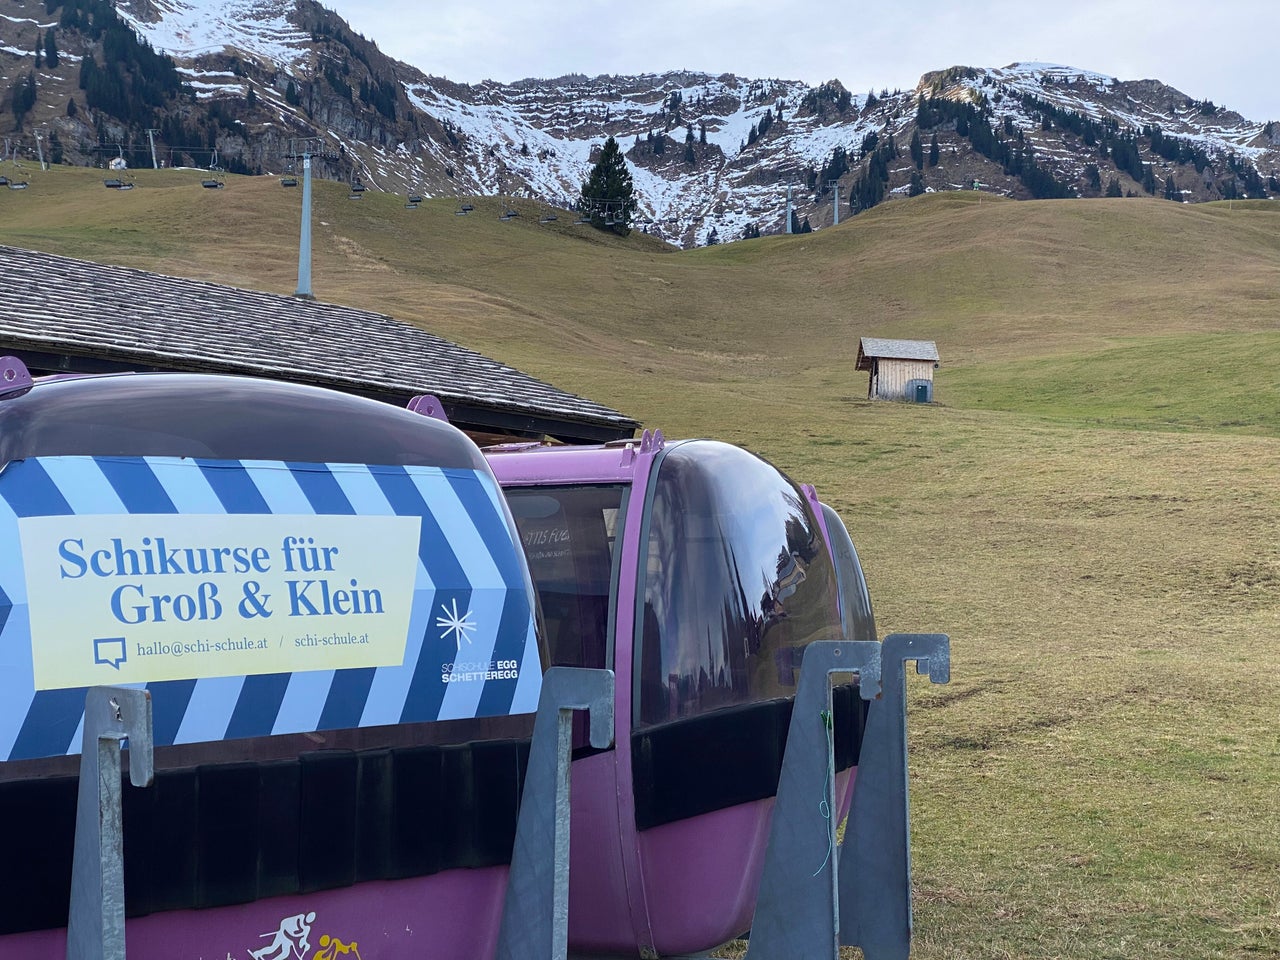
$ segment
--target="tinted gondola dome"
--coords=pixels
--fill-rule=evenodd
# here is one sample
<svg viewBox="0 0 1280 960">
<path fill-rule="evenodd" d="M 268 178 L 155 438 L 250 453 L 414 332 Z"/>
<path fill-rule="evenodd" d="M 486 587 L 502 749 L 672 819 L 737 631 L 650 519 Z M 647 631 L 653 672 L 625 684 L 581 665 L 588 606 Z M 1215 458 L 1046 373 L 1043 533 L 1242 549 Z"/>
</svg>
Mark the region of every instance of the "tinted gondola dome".
<svg viewBox="0 0 1280 960">
<path fill-rule="evenodd" d="M 165 456 L 252 460 L 318 461 L 401 465 L 423 464 L 437 467 L 488 470 L 477 448 L 461 432 L 444 422 L 380 402 L 316 387 L 246 377 L 175 373 L 38 378 L 30 391 L 0 399 L 0 464 L 33 456 Z"/>
</svg>

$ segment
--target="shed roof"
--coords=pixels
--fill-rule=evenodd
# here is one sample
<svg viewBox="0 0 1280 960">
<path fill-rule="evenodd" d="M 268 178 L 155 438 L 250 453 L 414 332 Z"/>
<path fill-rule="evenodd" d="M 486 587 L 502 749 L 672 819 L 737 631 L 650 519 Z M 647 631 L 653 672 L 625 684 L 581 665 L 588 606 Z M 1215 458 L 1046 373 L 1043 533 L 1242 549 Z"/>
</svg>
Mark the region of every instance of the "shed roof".
<svg viewBox="0 0 1280 960">
<path fill-rule="evenodd" d="M 533 436 L 544 434 L 572 441 L 601 441 L 631 436 L 639 424 L 617 411 L 552 386 L 501 363 L 384 314 L 80 260 L 0 245 L 0 353 L 13 353 L 33 369 L 74 372 L 165 370 L 247 374 L 323 386 L 403 405 L 417 393 L 437 395 L 454 425 L 472 431 Z"/>
<path fill-rule="evenodd" d="M 901 359 L 939 362 L 940 358 L 935 342 L 931 341 L 861 337 L 856 368 L 861 369 L 869 368 L 869 359 Z"/>
</svg>

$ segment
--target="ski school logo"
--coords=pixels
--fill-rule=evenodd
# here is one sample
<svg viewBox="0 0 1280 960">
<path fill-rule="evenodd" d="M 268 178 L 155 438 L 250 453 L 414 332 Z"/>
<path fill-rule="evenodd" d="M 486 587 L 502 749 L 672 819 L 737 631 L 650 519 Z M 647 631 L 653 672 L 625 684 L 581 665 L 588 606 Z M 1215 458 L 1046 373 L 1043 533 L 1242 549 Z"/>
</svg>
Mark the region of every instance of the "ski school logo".
<svg viewBox="0 0 1280 960">
<path fill-rule="evenodd" d="M 250 947 L 247 952 L 251 960 L 336 960 L 340 957 L 348 957 L 352 960 L 362 960 L 357 941 L 346 942 L 327 933 L 320 936 L 317 941 L 318 950 L 311 954 L 310 936 L 316 916 L 315 911 L 283 918 L 275 931 L 262 934 L 260 939 L 269 939 L 269 943 L 255 949 Z"/>
<path fill-rule="evenodd" d="M 469 635 L 477 629 L 477 625 L 472 621 L 472 610 L 460 613 L 456 599 L 452 599 L 450 607 L 441 604 L 441 614 L 436 621 L 436 626 L 442 629 L 441 639 L 447 639 L 452 633 L 457 649 L 460 653 L 464 640 L 469 646 L 472 641 Z"/>
</svg>

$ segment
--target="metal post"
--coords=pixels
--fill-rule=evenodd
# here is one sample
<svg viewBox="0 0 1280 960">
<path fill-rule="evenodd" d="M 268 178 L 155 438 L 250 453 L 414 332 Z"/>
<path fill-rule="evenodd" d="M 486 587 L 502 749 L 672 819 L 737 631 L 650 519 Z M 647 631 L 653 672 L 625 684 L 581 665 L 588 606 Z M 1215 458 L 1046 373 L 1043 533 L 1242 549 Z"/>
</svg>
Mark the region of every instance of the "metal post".
<svg viewBox="0 0 1280 960">
<path fill-rule="evenodd" d="M 916 660 L 918 673 L 928 672 L 932 683 L 948 683 L 950 678 L 949 637 L 939 634 L 895 634 L 884 638 L 882 657 L 882 697 L 870 704 L 860 756 L 853 800 L 839 863 L 839 917 L 840 943 L 859 946 L 867 960 L 908 960 L 912 930 L 908 779 L 907 769 L 905 661 Z"/>
<path fill-rule="evenodd" d="M 35 131 L 34 134 L 40 165 L 42 171 L 47 171 L 48 168 L 43 157 L 42 145 L 39 131 Z"/>
<path fill-rule="evenodd" d="M 146 133 L 147 133 L 150 145 L 150 150 L 153 163 L 153 169 L 158 169 L 158 163 L 154 139 L 155 129 L 147 129 Z"/>
<path fill-rule="evenodd" d="M 833 226 L 839 225 L 839 184 L 838 180 L 831 180 L 828 184 L 833 190 Z"/>
<path fill-rule="evenodd" d="M 792 234 L 792 186 L 788 183 L 786 198 L 786 213 L 785 234 Z"/>
<path fill-rule="evenodd" d="M 569 798 L 573 710 L 589 709 L 591 745 L 603 749 L 614 740 L 614 675 L 612 671 L 552 666 L 544 674 L 520 808 L 496 955 L 499 960 L 564 960 L 567 956 L 570 813 Z"/>
<path fill-rule="evenodd" d="M 881 645 L 874 641 L 816 641 L 805 648 L 788 734 L 747 954 L 748 960 L 836 960 L 838 948 L 835 824 L 833 788 L 833 735 L 830 674 L 857 673 L 861 698 L 870 700 L 879 694 Z"/>
<path fill-rule="evenodd" d="M 121 782 L 121 746 L 127 739 L 130 753 L 130 781 L 136 786 L 149 786 L 154 776 L 151 700 L 148 691 L 111 687 L 94 687 L 87 691 L 84 720 L 66 956 L 68 960 L 125 960 L 125 919 Z"/>
<path fill-rule="evenodd" d="M 298 285 L 294 296 L 309 299 L 314 299 L 311 288 L 311 159 L 310 152 L 305 152 L 303 158 L 304 174 L 298 269 Z"/>
</svg>

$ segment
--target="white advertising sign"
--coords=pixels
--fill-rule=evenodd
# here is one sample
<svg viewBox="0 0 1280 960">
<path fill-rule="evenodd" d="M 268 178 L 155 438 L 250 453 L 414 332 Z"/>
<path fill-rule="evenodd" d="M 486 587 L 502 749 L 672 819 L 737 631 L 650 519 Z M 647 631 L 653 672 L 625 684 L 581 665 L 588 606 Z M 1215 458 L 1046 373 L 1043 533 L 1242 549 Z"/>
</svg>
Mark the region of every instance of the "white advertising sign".
<svg viewBox="0 0 1280 960">
<path fill-rule="evenodd" d="M 124 683 L 400 665 L 404 659 L 417 570 L 421 518 L 410 516 L 118 514 L 35 516 L 18 519 L 26 575 L 35 684 L 37 690 Z"/>
</svg>

